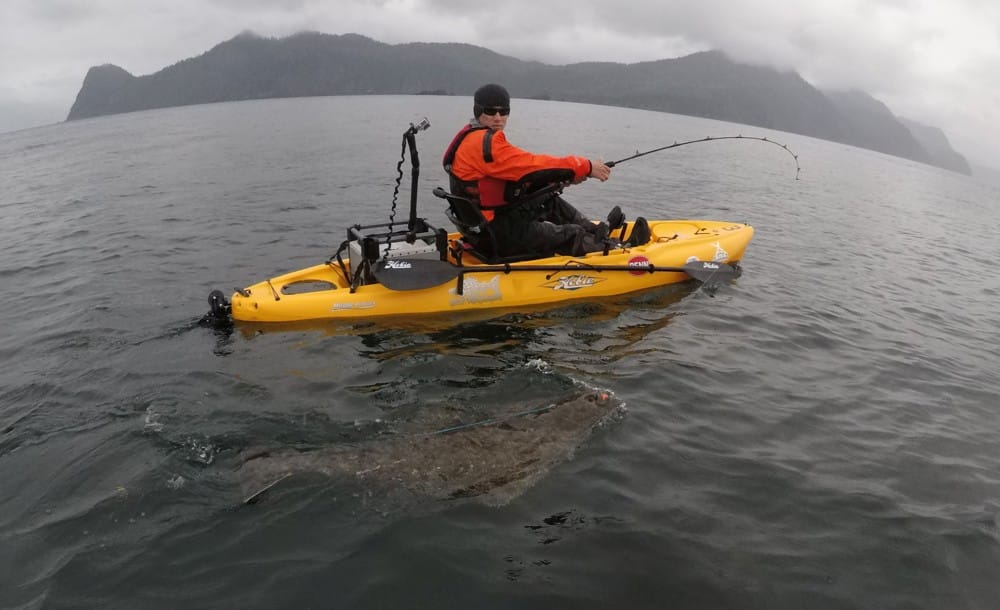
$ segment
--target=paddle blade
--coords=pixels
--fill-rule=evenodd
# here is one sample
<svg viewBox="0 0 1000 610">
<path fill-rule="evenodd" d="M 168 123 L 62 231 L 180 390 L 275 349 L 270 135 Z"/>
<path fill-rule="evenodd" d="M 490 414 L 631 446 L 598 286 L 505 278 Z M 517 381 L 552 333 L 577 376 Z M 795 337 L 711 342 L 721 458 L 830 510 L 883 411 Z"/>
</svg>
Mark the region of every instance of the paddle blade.
<svg viewBox="0 0 1000 610">
<path fill-rule="evenodd" d="M 706 284 L 710 284 L 714 285 L 723 283 L 735 278 L 739 273 L 737 267 L 723 263 L 708 261 L 693 261 L 684 265 L 682 269 L 689 276 Z"/>
<path fill-rule="evenodd" d="M 376 262 L 374 269 L 375 278 L 388 289 L 401 291 L 425 289 L 441 285 L 458 277 L 460 269 L 446 261 L 426 259 L 383 259 Z"/>
</svg>

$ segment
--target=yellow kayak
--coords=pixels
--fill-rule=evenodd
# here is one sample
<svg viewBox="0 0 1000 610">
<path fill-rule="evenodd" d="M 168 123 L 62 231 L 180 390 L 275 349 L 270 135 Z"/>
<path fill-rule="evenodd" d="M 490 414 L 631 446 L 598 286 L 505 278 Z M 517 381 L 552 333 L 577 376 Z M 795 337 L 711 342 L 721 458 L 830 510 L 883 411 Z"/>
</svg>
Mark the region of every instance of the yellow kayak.
<svg viewBox="0 0 1000 610">
<path fill-rule="evenodd" d="M 731 279 L 755 231 L 749 224 L 700 220 L 649 220 L 651 239 L 644 245 L 618 247 L 580 257 L 560 256 L 512 262 L 486 263 L 463 249 L 461 235 L 424 226 L 415 239 L 394 241 L 389 230 L 388 245 L 373 241 L 365 255 L 363 232 L 355 232 L 349 258 L 339 256 L 321 264 L 256 283 L 234 293 L 228 303 L 217 290 L 209 299 L 214 314 L 228 314 L 236 321 L 264 323 L 429 315 L 474 310 L 515 309 L 619 295 L 694 279 L 706 282 Z"/>
<path fill-rule="evenodd" d="M 430 127 L 426 119 L 403 132 L 404 153 L 409 148 L 411 161 L 410 214 L 407 222 L 394 222 L 398 192 L 403 177 L 402 160 L 398 165 L 390 222 L 366 226 L 352 225 L 335 255 L 322 264 L 292 272 L 239 289 L 228 300 L 220 290 L 211 291 L 206 322 L 284 323 L 442 315 L 509 309 L 517 311 L 626 294 L 690 280 L 719 284 L 739 275 L 738 264 L 754 234 L 754 228 L 744 223 L 704 220 L 648 220 L 649 238 L 641 231 L 631 240 L 635 223 L 607 222 L 614 225 L 603 251 L 580 256 L 498 257 L 492 226 L 474 201 L 438 187 L 432 193 L 447 202 L 446 214 L 458 232 L 433 227 L 417 215 L 419 162 L 415 141 L 416 134 Z M 569 183 L 555 182 L 521 196 L 513 205 L 545 205 L 549 198 L 559 195 Z M 607 163 L 611 166 L 662 150 L 719 138 L 677 143 Z M 784 145 L 761 138 L 751 138 L 780 146 L 795 157 Z"/>
</svg>

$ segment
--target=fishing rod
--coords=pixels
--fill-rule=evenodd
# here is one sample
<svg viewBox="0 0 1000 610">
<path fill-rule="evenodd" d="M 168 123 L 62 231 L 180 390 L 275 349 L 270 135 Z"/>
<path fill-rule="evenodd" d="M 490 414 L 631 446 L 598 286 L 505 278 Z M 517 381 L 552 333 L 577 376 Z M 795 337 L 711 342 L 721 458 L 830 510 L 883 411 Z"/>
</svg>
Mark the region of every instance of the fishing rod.
<svg viewBox="0 0 1000 610">
<path fill-rule="evenodd" d="M 798 180 L 801 169 L 797 155 L 788 148 L 788 146 L 765 137 L 747 136 L 737 135 L 735 136 L 718 136 L 714 137 L 710 136 L 704 138 L 675 143 L 643 152 L 637 152 L 633 155 L 619 160 L 605 163 L 609 167 L 613 167 L 624 162 L 658 152 L 665 150 L 692 144 L 712 141 L 732 139 L 755 140 L 775 145 L 783 149 L 793 157 L 796 165 L 796 172 L 795 179 Z"/>
</svg>

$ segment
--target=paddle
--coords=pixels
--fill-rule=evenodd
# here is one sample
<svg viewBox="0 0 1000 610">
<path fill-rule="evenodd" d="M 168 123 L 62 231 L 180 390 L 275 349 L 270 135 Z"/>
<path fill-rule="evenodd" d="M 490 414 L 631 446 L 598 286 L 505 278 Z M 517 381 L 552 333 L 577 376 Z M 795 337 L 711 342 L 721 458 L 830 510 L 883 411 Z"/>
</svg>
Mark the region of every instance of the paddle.
<svg viewBox="0 0 1000 610">
<path fill-rule="evenodd" d="M 692 261 L 681 267 L 659 267 L 652 264 L 642 268 L 625 265 L 596 265 L 574 260 L 562 265 L 542 265 L 520 264 L 489 265 L 469 267 L 458 267 L 446 261 L 425 259 L 382 259 L 377 262 L 374 268 L 375 278 L 388 289 L 398 291 L 417 290 L 435 287 L 469 273 L 508 273 L 524 271 L 564 272 L 585 270 L 599 273 L 607 271 L 626 272 L 681 272 L 705 284 L 718 284 L 737 277 L 738 271 L 734 266 L 723 263 L 708 261 Z"/>
<path fill-rule="evenodd" d="M 446 261 L 427 259 L 379 259 L 374 267 L 374 275 L 380 283 L 390 289 L 399 291 L 424 289 L 440 285 L 457 278 L 465 269 L 451 264 Z"/>
</svg>

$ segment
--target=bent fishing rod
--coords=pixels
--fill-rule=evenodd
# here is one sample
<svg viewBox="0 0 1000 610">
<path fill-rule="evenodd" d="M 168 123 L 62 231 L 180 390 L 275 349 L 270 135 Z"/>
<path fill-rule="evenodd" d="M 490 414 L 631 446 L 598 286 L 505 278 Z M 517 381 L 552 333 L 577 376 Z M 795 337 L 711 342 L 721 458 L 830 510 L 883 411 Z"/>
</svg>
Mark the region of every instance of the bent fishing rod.
<svg viewBox="0 0 1000 610">
<path fill-rule="evenodd" d="M 607 167 L 613 167 L 624 162 L 658 152 L 691 144 L 702 143 L 712 141 L 733 139 L 754 140 L 765 142 L 780 147 L 793 157 L 796 165 L 796 172 L 795 179 L 798 180 L 801 169 L 797 155 L 788 148 L 788 146 L 767 138 L 762 137 L 737 135 L 735 136 L 718 136 L 714 137 L 710 136 L 703 138 L 681 142 L 676 142 L 669 145 L 642 152 L 638 152 L 628 157 L 615 161 L 606 162 Z"/>
</svg>

